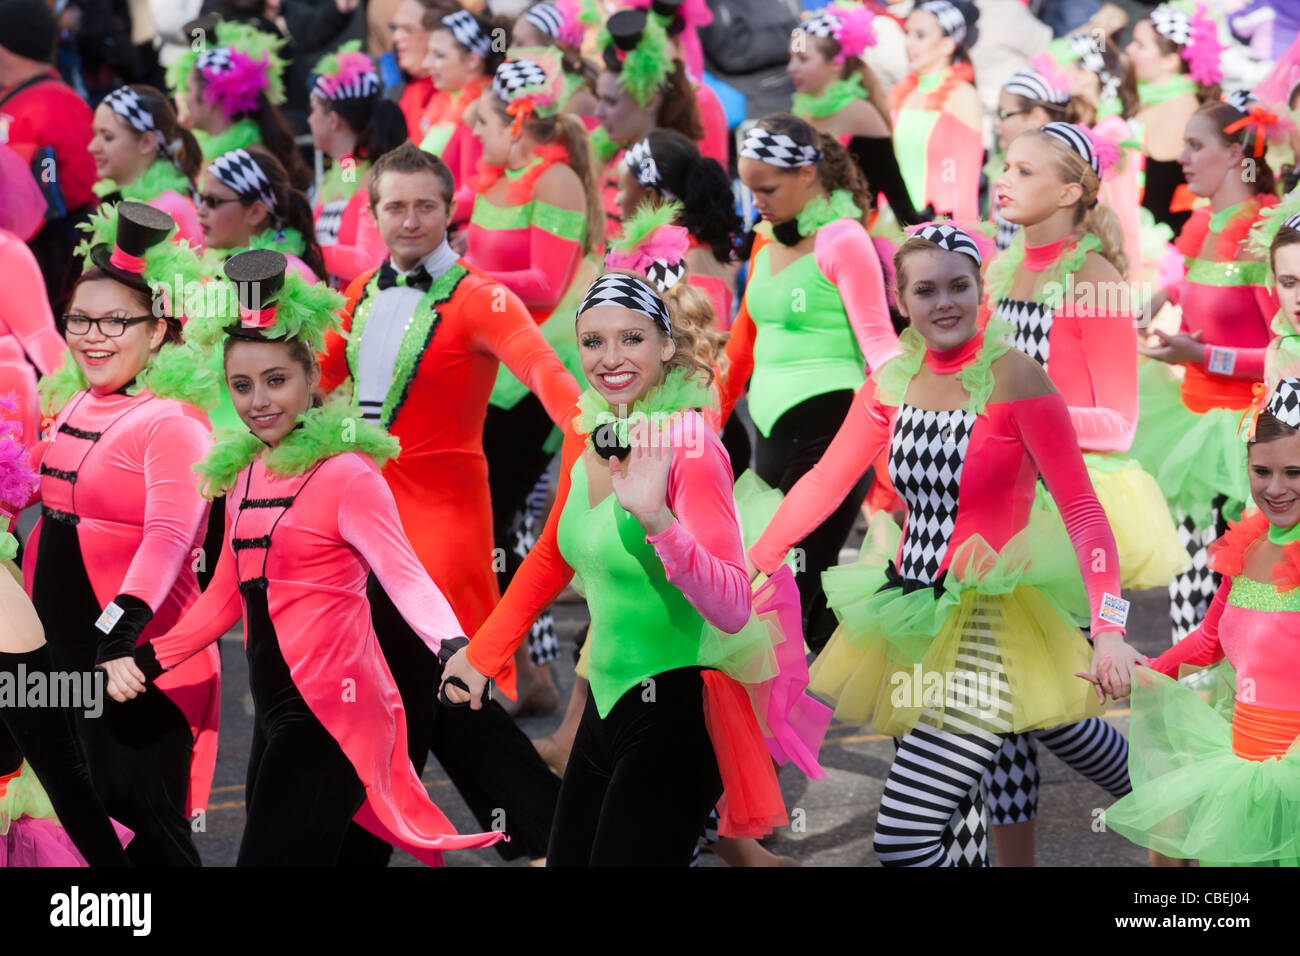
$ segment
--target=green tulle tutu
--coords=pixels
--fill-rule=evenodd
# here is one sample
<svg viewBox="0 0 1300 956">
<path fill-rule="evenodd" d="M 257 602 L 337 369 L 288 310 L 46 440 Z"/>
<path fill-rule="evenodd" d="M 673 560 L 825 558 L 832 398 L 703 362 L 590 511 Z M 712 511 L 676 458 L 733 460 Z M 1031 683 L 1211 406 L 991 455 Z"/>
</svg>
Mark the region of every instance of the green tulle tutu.
<svg viewBox="0 0 1300 956">
<path fill-rule="evenodd" d="M 1188 409 L 1182 400 L 1179 380 L 1165 363 L 1146 360 L 1139 367 L 1140 418 L 1130 453 L 1156 480 L 1177 520 L 1185 512 L 1201 527 L 1210 525 L 1214 498 L 1222 494 L 1227 497 L 1226 516 L 1234 519 L 1245 502 L 1251 499 L 1246 463 L 1246 445 L 1237 434 L 1243 411 L 1221 408 L 1199 414 Z"/>
<path fill-rule="evenodd" d="M 1234 754 L 1232 720 L 1230 669 L 1218 673 L 1208 702 L 1200 693 L 1161 674 L 1143 668 L 1134 684 L 1131 709 L 1129 770 L 1134 790 L 1105 811 L 1105 825 L 1133 842 L 1174 858 L 1197 859 L 1204 865 L 1300 865 L 1300 745 L 1295 744 L 1281 757 L 1262 760 L 1245 759 Z"/>
</svg>

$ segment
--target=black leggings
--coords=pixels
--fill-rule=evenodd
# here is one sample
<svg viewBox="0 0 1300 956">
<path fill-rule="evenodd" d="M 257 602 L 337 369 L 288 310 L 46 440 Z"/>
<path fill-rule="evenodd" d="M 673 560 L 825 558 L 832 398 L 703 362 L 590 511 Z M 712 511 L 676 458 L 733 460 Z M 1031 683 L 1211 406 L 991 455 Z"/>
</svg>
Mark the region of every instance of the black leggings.
<svg viewBox="0 0 1300 956">
<path fill-rule="evenodd" d="M 698 666 L 663 672 L 624 693 L 603 720 L 599 715 L 589 686 L 586 703 L 562 783 L 548 854 L 548 866 L 689 866 L 702 823 L 723 792 L 712 741 L 706 729 L 703 708 L 703 680 Z"/>
<path fill-rule="evenodd" d="M 69 711 L 56 707 L 0 707 L 0 775 L 12 773 L 26 760 L 47 793 L 60 823 L 90 866 L 127 866 L 128 858 L 93 787 L 84 754 L 75 733 Z M 53 671 L 47 643 L 28 653 L 0 653 L 0 673 L 9 673 L 16 682 L 20 664 L 25 674 Z"/>
<path fill-rule="evenodd" d="M 754 469 L 763 481 L 787 494 L 799 479 L 818 462 L 848 414 L 855 394 L 849 390 L 841 390 L 811 397 L 786 411 L 773 426 L 770 436 L 758 435 Z M 803 559 L 797 578 L 804 618 L 805 635 L 810 647 L 820 651 L 836 627 L 835 615 L 827 609 L 821 582 L 822 572 L 838 563 L 840 551 L 848 537 L 870 484 L 870 477 L 865 475 L 824 522 L 795 546 L 802 549 Z"/>
</svg>

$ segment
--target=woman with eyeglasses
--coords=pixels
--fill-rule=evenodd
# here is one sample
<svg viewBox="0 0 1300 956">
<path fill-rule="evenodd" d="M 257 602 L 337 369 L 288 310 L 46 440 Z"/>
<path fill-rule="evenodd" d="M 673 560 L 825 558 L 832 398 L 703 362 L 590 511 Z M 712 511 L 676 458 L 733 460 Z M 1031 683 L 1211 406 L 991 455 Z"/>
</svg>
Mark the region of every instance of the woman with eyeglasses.
<svg viewBox="0 0 1300 956">
<path fill-rule="evenodd" d="M 305 196 L 291 185 L 285 168 L 275 156 L 262 147 L 251 146 L 246 149 L 236 149 L 217 157 L 205 168 L 200 183 L 198 216 L 207 249 L 222 260 L 248 249 L 270 249 L 284 254 L 293 269 L 312 283 L 327 276 L 323 254 L 316 239 L 312 210 Z"/>
<path fill-rule="evenodd" d="M 200 407 L 212 401 L 215 381 L 178 362 L 180 325 L 171 301 L 177 280 L 198 285 L 204 278 L 199 261 L 189 249 L 167 241 L 176 224 L 165 213 L 145 205 L 126 201 L 100 211 L 89 256 L 91 266 L 76 284 L 62 325 L 69 349 L 63 366 L 41 383 L 45 412 L 55 418 L 40 466 L 41 517 L 28 544 L 24 569 L 30 597 L 44 628 L 55 670 L 82 674 L 165 631 L 199 595 L 196 571 L 208 561 L 202 550 L 207 510 L 192 469 L 208 450 L 210 425 Z M 73 713 L 95 790 L 110 815 L 136 833 L 127 854 L 135 865 L 196 866 L 201 862 L 191 832 L 191 815 L 205 808 L 214 768 L 220 695 L 219 658 L 215 646 L 170 674 L 152 699 L 120 704 L 104 700 L 102 714 Z"/>
<path fill-rule="evenodd" d="M 181 126 L 171 104 L 161 92 L 148 85 L 122 86 L 104 98 L 94 112 L 93 137 L 89 147 L 99 179 L 93 188 L 103 201 L 114 202 L 124 199 L 146 203 L 164 211 L 178 223 L 176 240 L 203 244 L 194 201 L 194 183 L 202 165 L 202 154 L 193 133 Z"/>
</svg>

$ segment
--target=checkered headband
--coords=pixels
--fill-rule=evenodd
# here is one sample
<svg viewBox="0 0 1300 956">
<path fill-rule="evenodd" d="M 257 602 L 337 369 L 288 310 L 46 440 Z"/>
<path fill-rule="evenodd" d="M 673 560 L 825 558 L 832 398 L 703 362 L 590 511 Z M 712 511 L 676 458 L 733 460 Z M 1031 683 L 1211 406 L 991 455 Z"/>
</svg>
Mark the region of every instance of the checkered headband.
<svg viewBox="0 0 1300 956">
<path fill-rule="evenodd" d="M 321 75 L 316 78 L 312 94 L 324 100 L 333 101 L 355 99 L 368 99 L 378 94 L 381 89 L 381 81 L 378 73 L 373 71 L 359 73 L 341 82 L 336 77 Z"/>
<path fill-rule="evenodd" d="M 967 34 L 966 18 L 958 8 L 948 0 L 929 0 L 919 5 L 918 9 L 928 12 L 935 16 L 944 32 L 953 39 L 959 47 L 964 41 Z"/>
<path fill-rule="evenodd" d="M 1061 122 L 1051 122 L 1042 127 L 1042 131 L 1056 138 L 1064 143 L 1083 158 L 1100 177 L 1100 161 L 1093 148 L 1091 139 L 1082 129 L 1072 124 Z"/>
<path fill-rule="evenodd" d="M 1070 49 L 1078 56 L 1083 67 L 1097 76 L 1101 85 L 1100 98 L 1106 99 L 1117 96 L 1122 78 L 1107 69 L 1102 47 L 1090 34 L 1074 33 L 1068 36 Z"/>
<path fill-rule="evenodd" d="M 661 296 L 645 281 L 620 273 L 607 273 L 600 276 L 588 287 L 578 311 L 579 315 L 590 309 L 605 306 L 615 306 L 629 309 L 645 316 L 667 334 L 672 334 L 668 310 Z"/>
<path fill-rule="evenodd" d="M 796 29 L 803 31 L 807 35 L 820 38 L 837 38 L 837 34 L 841 27 L 841 21 L 827 10 L 799 23 Z"/>
<path fill-rule="evenodd" d="M 492 81 L 493 92 L 506 104 L 519 97 L 532 94 L 546 87 L 549 78 L 543 67 L 531 60 L 523 59 L 515 59 L 502 62 L 497 68 Z"/>
<path fill-rule="evenodd" d="M 636 143 L 627 150 L 624 159 L 624 164 L 635 177 L 640 185 L 653 189 L 666 198 L 676 198 L 666 186 L 662 179 L 653 156 L 650 141 L 646 138 Z"/>
<path fill-rule="evenodd" d="M 466 10 L 460 10 L 442 18 L 441 25 L 450 31 L 460 45 L 485 58 L 491 51 L 491 39 L 483 30 L 477 18 Z"/>
<path fill-rule="evenodd" d="M 790 168 L 813 165 L 822 159 L 822 151 L 813 145 L 800 145 L 787 135 L 772 132 L 755 125 L 747 133 L 739 155 L 744 158 L 753 158 L 777 167 Z"/>
<path fill-rule="evenodd" d="M 195 62 L 199 72 L 205 74 L 214 73 L 218 74 L 226 72 L 233 67 L 232 50 L 228 47 L 214 47 L 201 50 Z"/>
<path fill-rule="evenodd" d="M 953 226 L 945 224 L 933 224 L 922 227 L 911 235 L 927 240 L 950 252 L 963 254 L 972 258 L 978 266 L 983 265 L 978 246 L 966 232 Z"/>
<path fill-rule="evenodd" d="M 152 114 L 144 106 L 137 92 L 126 85 L 113 91 L 104 98 L 102 102 L 108 105 L 117 115 L 121 117 L 135 130 L 140 133 L 157 131 Z"/>
<path fill-rule="evenodd" d="M 671 262 L 665 259 L 656 259 L 646 270 L 647 277 L 659 288 L 660 292 L 665 293 L 684 277 L 686 272 L 686 264 L 684 259 Z"/>
<path fill-rule="evenodd" d="M 551 3 L 540 3 L 526 10 L 522 16 L 545 35 L 552 38 L 557 38 L 563 23 L 563 18 L 557 7 Z"/>
<path fill-rule="evenodd" d="M 1035 69 L 1027 68 L 1016 72 L 1004 85 L 1003 89 L 1009 93 L 1042 103 L 1062 105 L 1070 100 L 1070 92 L 1058 89 L 1048 82 L 1046 78 Z"/>
<path fill-rule="evenodd" d="M 1292 378 L 1283 378 L 1278 382 L 1269 399 L 1267 409 L 1274 417 L 1291 428 L 1300 428 L 1300 379 Z"/>
<path fill-rule="evenodd" d="M 1190 41 L 1192 30 L 1192 24 L 1191 17 L 1184 11 L 1171 5 L 1164 5 L 1154 9 L 1149 16 L 1153 27 L 1160 34 L 1172 42 L 1180 46 L 1186 45 Z"/>
<path fill-rule="evenodd" d="M 1259 99 L 1255 94 L 1248 90 L 1238 90 L 1227 94 L 1222 98 L 1224 102 L 1232 106 L 1240 112 L 1248 114 L 1253 104 L 1259 103 Z"/>
<path fill-rule="evenodd" d="M 276 210 L 276 200 L 269 181 L 262 169 L 248 152 L 242 148 L 227 152 L 212 162 L 209 167 L 217 178 L 236 193 L 241 199 L 250 202 L 260 200 L 264 202 L 270 214 L 274 214 Z"/>
</svg>

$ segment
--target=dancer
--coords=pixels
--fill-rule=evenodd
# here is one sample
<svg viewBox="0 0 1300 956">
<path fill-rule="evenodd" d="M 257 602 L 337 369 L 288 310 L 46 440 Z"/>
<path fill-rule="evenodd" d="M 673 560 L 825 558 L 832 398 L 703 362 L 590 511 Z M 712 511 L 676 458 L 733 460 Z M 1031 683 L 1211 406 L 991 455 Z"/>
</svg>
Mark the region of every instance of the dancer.
<svg viewBox="0 0 1300 956">
<path fill-rule="evenodd" d="M 1170 585 L 1171 632 L 1175 644 L 1196 627 L 1207 612 L 1220 583 L 1207 566 L 1207 548 L 1224 530 L 1224 520 L 1236 520 L 1250 493 L 1242 463 L 1244 448 L 1236 433 L 1241 410 L 1251 404 L 1253 383 L 1263 377 L 1265 350 L 1278 303 L 1267 283 L 1267 265 L 1244 241 L 1264 210 L 1276 204 L 1273 175 L 1264 157 L 1254 158 L 1254 143 L 1267 132 L 1248 121 L 1248 116 L 1227 103 L 1217 101 L 1200 107 L 1188 122 L 1180 161 L 1192 193 L 1209 199 L 1209 207 L 1197 211 L 1186 223 L 1175 245 L 1188 262 L 1184 280 L 1155 294 L 1148 308 L 1154 316 L 1167 299 L 1180 306 L 1183 315 L 1176 335 L 1153 329 L 1140 353 L 1158 361 L 1144 363 L 1140 373 L 1141 413 L 1131 452 L 1161 485 L 1193 565 Z M 1241 175 L 1242 161 L 1250 154 L 1257 176 L 1248 182 Z M 1183 363 L 1185 370 L 1181 385 L 1166 366 Z"/>
<path fill-rule="evenodd" d="M 698 144 L 705 136 L 698 104 L 682 63 L 672 57 L 664 31 L 658 20 L 639 10 L 622 10 L 610 17 L 601 36 L 601 70 L 596 85 L 599 125 L 590 135 L 594 162 L 604 170 L 600 179 L 606 216 L 606 236 L 615 239 L 619 233 L 618 181 L 624 151 L 657 128 L 675 129 Z"/>
<path fill-rule="evenodd" d="M 1145 156 L 1143 204 L 1157 223 L 1167 224 L 1176 234 L 1182 230 L 1191 213 L 1186 181 L 1180 157 L 1185 129 L 1200 105 L 1218 100 L 1222 74 L 1216 21 L 1200 6 L 1195 15 L 1175 4 L 1163 4 L 1135 23 L 1132 40 L 1125 50 L 1136 76 L 1139 105 L 1135 118 Z"/>
<path fill-rule="evenodd" d="M 218 315 L 187 331 L 194 344 L 222 349 L 227 383 L 247 430 L 223 432 L 198 468 L 206 496 L 228 492 L 228 535 L 213 583 L 191 610 L 153 643 L 105 662 L 114 700 L 149 700 L 143 681 L 175 670 L 243 617 L 255 729 L 246 782 L 246 821 L 237 866 L 334 865 L 353 819 L 371 832 L 438 866 L 442 850 L 487 846 L 503 838 L 500 832 L 459 835 L 429 798 L 403 751 L 406 715 L 373 633 L 364 589 L 368 572 L 377 576 L 432 652 L 445 655 L 466 642 L 448 604 L 421 567 L 401 529 L 393 499 L 378 470 L 398 450 L 396 441 L 343 404 L 320 407 L 313 394 L 320 377 L 315 356 L 341 304 L 338 294 L 286 274 L 286 258 L 268 249 L 236 255 L 224 265 L 240 318 L 230 326 Z"/>
<path fill-rule="evenodd" d="M 791 111 L 819 131 L 831 135 L 849 150 L 871 189 L 874 209 L 876 197 L 883 193 L 896 220 L 905 226 L 922 221 L 912 204 L 894 153 L 885 89 L 861 55 L 877 42 L 871 25 L 875 14 L 869 7 L 849 3 L 830 6 L 804 21 L 792 32 L 788 71 L 796 90 Z"/>
<path fill-rule="evenodd" d="M 452 172 L 456 185 L 453 219 L 457 224 L 469 220 L 475 196 L 472 184 L 482 152 L 482 145 L 472 132 L 475 104 L 490 82 L 503 58 L 503 52 L 495 49 L 490 25 L 482 18 L 465 10 L 458 10 L 443 17 L 430 34 L 426 66 L 437 92 L 430 100 L 420 122 L 428 129 L 419 143 L 421 148 L 442 159 Z"/>
<path fill-rule="evenodd" d="M 1012 347 L 1008 327 L 998 319 L 978 330 L 979 248 L 964 231 L 945 225 L 922 227 L 897 253 L 898 300 L 911 325 L 901 336 L 902 357 L 878 370 L 857 396 L 851 414 L 817 466 L 792 489 L 749 556 L 758 571 L 774 571 L 790 547 L 834 509 L 884 446 L 890 449 L 890 477 L 907 505 L 903 532 L 883 513 L 875 517 L 861 561 L 825 573 L 826 593 L 842 625 L 812 668 L 812 692 L 837 703 L 837 718 L 903 737 L 884 789 L 874 844 L 884 865 L 950 865 L 944 835 L 964 801 L 977 796 L 979 783 L 1007 734 L 1056 727 L 1097 712 L 1073 672 L 1087 669 L 1105 685 L 1123 691 L 1139 656 L 1122 640 L 1127 606 L 1119 595 L 1119 566 L 1111 530 L 1088 481 L 1065 403 L 1039 365 Z M 1061 509 L 1065 530 L 1033 511 L 1034 484 L 1040 472 Z M 1081 608 L 1078 572 L 1082 571 L 1095 644 L 1092 656 L 1070 613 Z M 940 675 L 942 687 L 903 689 L 931 674 Z"/>
<path fill-rule="evenodd" d="M 447 597 L 466 633 L 475 629 L 500 599 L 493 567 L 492 509 L 481 435 L 490 392 L 501 361 L 540 398 L 553 422 L 560 422 L 578 388 L 517 296 L 457 258 L 444 240 L 454 182 L 444 162 L 408 143 L 380 158 L 371 171 L 371 207 L 392 259 L 350 285 L 342 333 L 329 333 L 322 358 L 322 389 L 329 393 L 349 378 L 362 416 L 392 430 L 404 450 L 383 469 L 406 533 L 427 572 Z M 378 637 L 405 703 L 412 760 L 422 769 L 430 747 L 485 828 L 503 808 L 511 841 L 497 848 L 506 857 L 544 858 L 557 788 L 555 778 L 499 704 L 490 703 L 486 717 L 443 708 L 431 699 L 441 665 L 400 616 L 381 587 L 372 583 L 369 596 Z"/>
<path fill-rule="evenodd" d="M 843 147 L 793 116 L 779 114 L 762 119 L 749 133 L 741 150 L 740 174 L 765 222 L 757 227 L 747 286 L 727 349 L 728 368 L 720 386 L 724 419 L 749 385 L 748 409 L 758 433 L 754 470 L 764 482 L 785 492 L 819 459 L 852 406 L 854 392 L 864 383 L 864 365 L 875 370 L 897 354 L 897 339 L 889 314 L 883 275 L 876 252 L 860 220 L 867 204 L 865 183 Z M 866 491 L 865 482 L 844 496 L 843 503 L 800 544 L 804 561 L 798 579 L 808 642 L 819 650 L 835 626 L 827 612 L 819 576 L 836 562 Z"/>
<path fill-rule="evenodd" d="M 1090 479 L 1117 542 L 1123 588 L 1167 587 L 1188 560 L 1155 480 L 1127 455 L 1137 423 L 1137 339 L 1123 275 L 1127 270 L 1118 220 L 1108 206 L 1096 204 L 1100 190 L 1118 158 L 1116 150 L 1083 127 L 1055 121 L 1021 132 L 1007 151 L 1005 171 L 995 186 L 996 201 L 1004 216 L 1020 230 L 1012 246 L 988 269 L 988 311 L 1012 327 L 1016 346 L 1041 364 L 1065 400 Z M 1033 865 L 1033 821 L 1037 813 L 1038 770 L 1033 738 L 1020 734 L 1008 736 L 985 782 L 1000 865 Z M 1063 760 L 1118 798 L 1128 792 L 1128 744 L 1119 732 L 1097 717 L 1035 736 Z M 1039 488 L 1039 504 L 1055 513 L 1055 505 Z"/>
<path fill-rule="evenodd" d="M 103 99 L 95 110 L 94 135 L 89 147 L 99 178 L 94 190 L 105 202 L 125 199 L 150 204 L 167 213 L 178 225 L 176 239 L 201 247 L 202 238 L 194 202 L 195 181 L 202 165 L 202 154 L 192 133 L 180 125 L 170 104 L 162 93 L 149 85 L 121 86 Z"/>
<path fill-rule="evenodd" d="M 292 268 L 313 283 L 326 274 L 323 254 L 315 236 L 311 207 L 305 196 L 291 185 L 284 165 L 264 147 L 252 146 L 246 149 L 236 149 L 215 158 L 204 170 L 199 198 L 199 221 L 210 257 L 216 263 L 247 249 L 271 249 L 287 256 Z"/>
<path fill-rule="evenodd" d="M 927 0 L 912 10 L 907 19 L 907 50 L 910 73 L 890 91 L 894 147 L 914 207 L 930 206 L 935 212 L 968 222 L 976 220 L 982 154 L 982 108 L 973 83 L 973 74 L 967 50 L 975 42 L 978 11 L 973 5 L 955 0 Z"/>
<path fill-rule="evenodd" d="M 511 48 L 531 48 L 558 47 L 562 55 L 563 87 L 560 95 L 561 111 L 594 119 L 597 104 L 594 90 L 597 73 L 593 65 L 581 55 L 587 27 L 600 25 L 600 12 L 593 0 L 557 0 L 553 2 L 536 2 L 523 11 L 511 27 Z"/>
<path fill-rule="evenodd" d="M 165 241 L 176 225 L 163 211 L 125 200 L 98 213 L 89 269 L 78 282 L 62 325 L 70 348 L 63 367 L 41 383 L 46 413 L 56 418 L 41 466 L 41 514 L 23 562 L 28 591 L 49 639 L 50 657 L 58 670 L 80 674 L 166 631 L 199 595 L 195 571 L 205 528 L 206 505 L 199 496 L 191 468 L 207 452 L 209 428 L 200 408 L 212 401 L 214 382 L 175 365 L 163 342 L 178 340 L 180 324 L 165 294 L 178 281 L 200 284 L 204 276 L 192 251 Z M 150 699 L 121 704 L 106 701 L 102 716 L 74 715 L 94 785 L 108 812 L 136 833 L 127 853 L 135 865 L 200 865 L 189 818 L 205 808 L 214 768 L 220 696 L 219 657 L 213 646 L 170 674 Z"/>
<path fill-rule="evenodd" d="M 675 326 L 662 296 L 648 280 L 632 272 L 606 272 L 590 286 L 576 323 L 589 389 L 566 432 L 559 493 L 542 538 L 522 566 L 506 596 L 466 648 L 451 658 L 443 674 L 443 694 L 477 709 L 489 676 L 511 684 L 510 658 L 534 617 L 579 573 L 591 610 L 587 700 L 562 789 L 547 860 L 550 866 L 689 864 L 704 818 L 725 788 L 737 825 L 750 830 L 785 820 L 780 795 L 749 699 L 729 673 L 743 673 L 765 652 L 764 641 L 727 640 L 743 628 L 752 608 L 726 453 L 700 412 L 712 404 L 708 383 L 713 371 L 700 351 L 705 341 L 689 323 Z"/>
<path fill-rule="evenodd" d="M 714 310 L 714 324 L 723 332 L 731 328 L 738 264 L 733 255 L 742 227 L 733 202 L 731 182 L 723 167 L 713 160 L 702 156 L 696 144 L 676 130 L 655 129 L 644 139 L 633 145 L 625 154 L 619 175 L 617 201 L 621 218 L 628 221 L 643 204 L 676 203 L 675 222 L 687 230 L 690 247 L 686 255 L 689 282 L 709 294 Z"/>
<path fill-rule="evenodd" d="M 405 81 L 398 103 L 407 124 L 409 138 L 418 144 L 427 132 L 427 123 L 422 119 L 431 99 L 438 93 L 428 72 L 428 42 L 432 29 L 436 27 L 443 16 L 456 11 L 460 7 L 456 0 L 401 0 L 394 9 L 390 27 L 396 61 Z"/>
<path fill-rule="evenodd" d="M 604 218 L 591 164 L 585 128 L 577 117 L 561 114 L 562 68 L 558 49 L 513 50 L 510 58 L 500 65 L 477 110 L 474 131 L 484 149 L 481 171 L 474 184 L 478 194 L 466 236 L 465 260 L 517 294 L 574 379 L 582 373 L 572 319 L 582 292 L 599 270 Z M 528 512 L 539 481 L 548 480 L 547 469 L 557 449 L 552 421 L 539 399 L 504 366 L 498 370 L 483 430 L 483 446 L 488 465 L 497 553 L 505 556 L 504 568 L 498 562 L 498 583 L 503 593 L 526 550 L 521 539 L 534 536 L 542 517 Z M 549 712 L 559 703 L 548 665 L 560 653 L 553 620 L 547 611 L 530 634 L 528 655 L 521 655 L 520 712 Z"/>
<path fill-rule="evenodd" d="M 1295 637 L 1300 626 L 1300 595 L 1296 545 L 1300 524 L 1300 379 L 1282 379 L 1247 425 L 1250 490 L 1258 510 L 1249 512 L 1210 547 L 1210 566 L 1223 577 L 1210 610 L 1194 632 L 1136 673 L 1130 721 L 1132 793 L 1105 810 L 1105 825 L 1134 842 L 1170 857 L 1201 860 L 1201 865 L 1300 866 L 1300 834 L 1295 823 L 1300 804 L 1295 767 L 1300 719 L 1295 680 Z M 1231 670 L 1221 676 L 1226 681 L 1235 676 L 1235 696 L 1219 705 L 1176 680 L 1183 666 L 1210 665 L 1226 658 Z"/>
<path fill-rule="evenodd" d="M 20 697 L 26 694 L 33 674 L 49 675 L 54 668 L 37 613 L 13 576 L 0 571 L 0 679 L 17 693 L 0 702 L 0 866 L 127 866 L 123 845 L 130 837 L 130 831 L 112 825 L 90 781 L 85 759 L 71 722 L 69 704 L 42 700 L 38 707 Z M 10 529 L 14 512 L 30 497 L 40 483 L 27 458 L 18 425 L 11 419 L 0 422 L 0 525 L 0 561 L 13 560 L 19 544 Z M 0 407 L 12 413 L 16 408 L 0 400 Z"/>
<path fill-rule="evenodd" d="M 278 52 L 285 41 L 243 23 L 222 20 L 215 25 L 216 46 L 187 50 L 167 68 L 167 88 L 176 101 L 181 123 L 192 130 L 208 163 L 233 150 L 260 143 L 283 163 L 295 188 L 305 190 L 311 187 L 311 174 L 298 152 L 291 128 L 277 107 L 285 101 L 283 75 L 286 64 Z"/>
<path fill-rule="evenodd" d="M 366 175 L 372 163 L 385 152 L 402 144 L 408 137 L 404 119 L 397 105 L 383 98 L 380 78 L 369 58 L 360 52 L 357 41 L 322 59 L 316 67 L 308 122 L 316 148 L 330 157 L 333 163 L 317 186 L 313 211 L 316 240 L 322 251 L 325 270 L 332 284 L 343 288 L 361 273 L 377 266 L 387 253 L 381 236 L 367 210 Z"/>
</svg>

